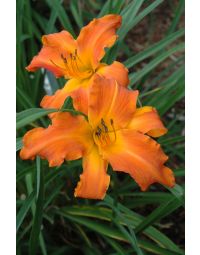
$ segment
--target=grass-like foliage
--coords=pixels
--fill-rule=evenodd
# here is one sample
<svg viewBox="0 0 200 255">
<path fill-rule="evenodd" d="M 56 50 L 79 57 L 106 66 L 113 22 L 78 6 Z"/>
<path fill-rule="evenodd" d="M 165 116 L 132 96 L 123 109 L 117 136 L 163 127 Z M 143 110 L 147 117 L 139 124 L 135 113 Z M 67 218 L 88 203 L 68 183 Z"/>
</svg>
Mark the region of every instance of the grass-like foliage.
<svg viewBox="0 0 200 255">
<path fill-rule="evenodd" d="M 118 31 L 119 38 L 116 44 L 106 52 L 104 59 L 107 63 L 111 63 L 116 59 L 122 61 L 129 70 L 130 89 L 140 89 L 140 95 L 137 105 L 150 105 L 156 107 L 169 131 L 166 135 L 157 139 L 169 157 L 168 166 L 174 170 L 177 184 L 173 189 L 166 188 L 158 184 L 152 185 L 147 192 L 142 192 L 130 176 L 109 171 L 112 180 L 105 199 L 101 201 L 74 198 L 73 191 L 78 181 L 82 169 L 80 160 L 68 162 L 59 167 L 49 168 L 47 160 L 42 160 L 38 157 L 33 161 L 22 161 L 17 154 L 17 254 L 41 255 L 91 254 L 126 255 L 130 254 L 143 255 L 153 254 L 164 255 L 179 255 L 184 254 L 183 230 L 184 226 L 184 84 L 184 31 L 183 26 L 184 0 L 171 1 L 155 0 L 109 0 L 105 1 L 95 0 L 73 0 L 69 1 L 51 0 L 38 1 L 24 0 L 17 0 L 17 147 L 17 151 L 21 150 L 22 144 L 21 137 L 31 128 L 39 126 L 48 126 L 47 114 L 56 111 L 52 109 L 45 110 L 40 108 L 39 104 L 46 92 L 43 85 L 49 84 L 51 93 L 64 86 L 65 80 L 61 78 L 56 80 L 50 72 L 43 70 L 32 73 L 27 72 L 25 68 L 41 48 L 41 35 L 52 33 L 66 29 L 76 37 L 82 27 L 94 18 L 100 17 L 110 13 L 119 13 L 123 19 L 123 24 Z M 66 102 L 66 109 L 71 107 L 70 102 Z"/>
</svg>

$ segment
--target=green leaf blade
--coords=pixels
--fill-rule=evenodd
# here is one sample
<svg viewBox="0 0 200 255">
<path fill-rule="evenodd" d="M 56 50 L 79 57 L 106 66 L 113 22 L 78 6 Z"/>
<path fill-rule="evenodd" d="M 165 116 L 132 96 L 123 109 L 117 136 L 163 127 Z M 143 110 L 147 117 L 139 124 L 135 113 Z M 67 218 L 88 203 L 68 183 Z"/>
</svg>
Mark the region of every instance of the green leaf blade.
<svg viewBox="0 0 200 255">
<path fill-rule="evenodd" d="M 33 191 L 27 198 L 24 202 L 23 205 L 20 209 L 20 210 L 17 215 L 16 220 L 16 230 L 17 232 L 22 223 L 25 217 L 33 202 L 35 197 L 35 192 Z"/>
</svg>

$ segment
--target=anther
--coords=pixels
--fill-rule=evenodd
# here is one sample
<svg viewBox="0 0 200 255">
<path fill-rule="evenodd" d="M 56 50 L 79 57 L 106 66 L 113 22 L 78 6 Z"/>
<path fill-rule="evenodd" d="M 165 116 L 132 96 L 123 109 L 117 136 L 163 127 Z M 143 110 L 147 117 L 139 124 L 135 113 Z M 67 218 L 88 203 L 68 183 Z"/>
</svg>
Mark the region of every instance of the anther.
<svg viewBox="0 0 200 255">
<path fill-rule="evenodd" d="M 101 131 L 101 128 L 97 127 L 97 132 L 96 130 L 95 135 L 98 135 L 96 136 L 100 137 L 102 129 Z"/>
<path fill-rule="evenodd" d="M 67 59 L 64 57 L 62 53 L 61 52 L 61 57 L 65 64 L 66 62 L 67 64 Z"/>
<path fill-rule="evenodd" d="M 106 133 L 108 132 L 108 128 L 105 123 L 102 117 L 101 122 L 102 127 L 103 126 Z"/>
<path fill-rule="evenodd" d="M 60 55 L 64 63 L 67 70 L 69 76 L 73 76 L 72 70 L 71 72 L 69 65 L 68 67 L 68 62 L 66 57 L 64 57 L 64 56 L 61 52 L 61 55 Z"/>
<path fill-rule="evenodd" d="M 70 60 L 71 64 L 70 62 L 71 66 L 70 71 L 74 77 L 75 75 L 78 76 L 77 70 L 76 69 L 76 65 L 75 67 L 74 62 L 76 63 L 77 62 L 73 60 L 77 60 L 75 59 L 74 58 L 74 57 L 72 53 L 70 53 L 70 58 L 71 62 Z"/>
<path fill-rule="evenodd" d="M 110 122 L 114 133 L 115 139 L 114 137 L 114 141 L 116 141 L 116 132 L 114 127 L 114 123 L 113 119 L 110 119 Z"/>
</svg>

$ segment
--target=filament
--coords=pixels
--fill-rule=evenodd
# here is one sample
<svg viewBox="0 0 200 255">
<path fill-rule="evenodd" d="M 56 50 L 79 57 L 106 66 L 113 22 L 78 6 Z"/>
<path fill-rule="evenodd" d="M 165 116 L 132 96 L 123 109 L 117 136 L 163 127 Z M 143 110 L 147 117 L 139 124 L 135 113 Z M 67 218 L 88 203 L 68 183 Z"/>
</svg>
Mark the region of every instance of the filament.
<svg viewBox="0 0 200 255">
<path fill-rule="evenodd" d="M 82 71 L 81 71 L 79 62 L 84 66 L 83 62 L 82 61 L 78 55 L 77 50 L 76 48 L 74 52 L 75 53 L 70 53 L 68 58 L 66 58 L 61 52 L 60 56 L 62 60 L 64 63 L 65 68 L 57 64 L 52 60 L 50 58 L 51 63 L 57 67 L 63 70 L 65 70 L 67 76 L 70 77 L 84 78 L 85 77 L 84 73 L 86 72 Z"/>
<path fill-rule="evenodd" d="M 53 60 L 49 59 L 51 63 L 55 65 L 57 67 L 61 69 L 66 70 L 64 68 L 56 64 Z"/>
<path fill-rule="evenodd" d="M 114 134 L 115 138 L 114 139 L 114 143 L 116 140 L 116 133 L 114 125 L 114 123 L 113 119 L 110 119 L 110 123 L 112 127 Z"/>
<path fill-rule="evenodd" d="M 75 50 L 75 55 L 79 61 L 80 61 L 83 66 L 84 64 L 78 55 L 77 50 L 76 48 Z"/>
</svg>

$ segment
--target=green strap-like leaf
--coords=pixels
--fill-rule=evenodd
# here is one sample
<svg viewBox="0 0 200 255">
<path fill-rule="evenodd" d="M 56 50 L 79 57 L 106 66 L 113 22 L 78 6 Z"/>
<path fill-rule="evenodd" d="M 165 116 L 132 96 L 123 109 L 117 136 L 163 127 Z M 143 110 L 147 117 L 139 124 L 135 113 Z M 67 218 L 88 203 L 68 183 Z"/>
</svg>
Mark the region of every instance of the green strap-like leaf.
<svg viewBox="0 0 200 255">
<path fill-rule="evenodd" d="M 16 138 L 16 151 L 20 150 L 22 147 L 22 137 L 18 137 L 20 138 Z"/>
<path fill-rule="evenodd" d="M 162 53 L 147 64 L 144 67 L 144 68 L 139 71 L 135 73 L 130 74 L 129 76 L 130 80 L 130 85 L 128 86 L 131 86 L 137 82 L 139 80 L 145 75 L 152 70 L 162 62 L 166 59 L 172 55 L 176 52 L 184 50 L 184 43 L 182 43 L 172 48 L 166 52 Z"/>
<path fill-rule="evenodd" d="M 32 203 L 33 203 L 35 196 L 35 192 L 33 191 L 27 198 L 24 202 L 17 215 L 16 220 L 16 228 L 17 232 L 24 219 L 27 213 L 30 208 Z"/>
<path fill-rule="evenodd" d="M 59 209 L 57 213 L 76 217 L 79 216 L 89 218 L 87 217 L 111 222 L 112 220 L 113 215 L 112 210 L 104 207 L 90 206 L 72 206 L 68 207 L 66 207 Z M 146 229 L 145 229 L 143 233 L 149 238 L 153 240 L 158 244 L 166 248 L 166 249 L 170 249 L 181 253 L 181 249 L 180 249 L 166 236 L 155 228 L 151 226 Z M 123 213 L 125 218 L 130 221 L 129 222 L 129 227 L 134 228 L 138 225 L 143 222 L 145 218 L 128 209 L 128 208 L 119 203 L 118 202 L 118 206 Z M 113 203 L 113 199 L 107 195 L 103 202 Z M 126 226 L 126 223 L 120 220 L 119 222 L 122 226 Z"/>
<path fill-rule="evenodd" d="M 144 0 L 139 0 L 135 1 L 132 1 L 122 10 L 120 14 L 122 17 L 122 25 L 117 32 L 117 33 L 119 36 L 119 38 L 116 44 L 110 49 L 109 50 L 105 58 L 105 61 L 109 63 L 109 64 L 113 62 L 115 60 L 119 49 L 122 44 L 122 42 L 124 38 L 130 29 L 131 29 L 134 22 L 134 19 Z"/>
<path fill-rule="evenodd" d="M 142 231 L 155 222 L 159 220 L 164 217 L 165 217 L 171 213 L 182 205 L 182 202 L 181 202 L 176 198 L 164 203 L 154 210 L 151 214 L 146 217 L 144 221 L 143 221 L 136 227 L 135 232 L 137 233 Z"/>
<path fill-rule="evenodd" d="M 98 15 L 98 18 L 102 17 L 107 14 L 110 13 L 111 6 L 112 4 L 112 0 L 107 0 L 103 6 L 101 10 Z"/>
<path fill-rule="evenodd" d="M 163 49 L 170 44 L 180 37 L 184 35 L 184 30 L 182 29 L 178 31 L 172 34 L 171 34 L 167 37 L 166 37 L 162 40 L 154 44 L 153 45 L 132 57 L 128 59 L 124 62 L 124 65 L 128 68 L 129 68 L 133 66 L 143 60 L 149 57 Z"/>
<path fill-rule="evenodd" d="M 19 100 L 17 100 L 20 105 L 25 108 L 34 107 L 34 104 L 32 102 L 32 98 L 30 98 L 26 92 L 19 87 L 17 86 L 16 90 L 17 98 Z"/>
<path fill-rule="evenodd" d="M 61 1 L 57 0 L 52 1 L 50 0 L 46 0 L 47 3 L 51 9 L 55 9 L 57 12 L 58 16 L 57 16 L 61 23 L 64 28 L 65 29 L 70 32 L 74 37 L 75 35 L 75 34 L 74 30 L 67 13 L 63 6 L 62 5 Z"/>
<path fill-rule="evenodd" d="M 34 166 L 28 166 L 30 167 L 22 168 L 22 169 L 17 171 L 16 178 L 17 183 L 19 181 L 27 175 L 25 174 L 27 174 L 33 171 L 34 170 Z"/>
<path fill-rule="evenodd" d="M 143 233 L 153 240 L 157 242 L 160 245 L 167 248 L 168 249 L 175 251 L 182 254 L 182 250 L 167 237 L 162 233 L 153 227 L 151 226 L 150 226 L 146 229 L 145 229 Z M 118 202 L 118 206 L 121 212 L 125 213 L 126 217 L 132 220 L 134 228 L 135 227 L 146 219 L 145 218 L 140 215 L 134 212 L 127 207 Z M 107 194 L 104 200 L 108 203 L 113 204 L 113 199 L 108 195 Z"/>
<path fill-rule="evenodd" d="M 80 29 L 83 27 L 83 22 L 82 13 L 80 7 L 80 2 L 76 0 L 71 0 L 70 3 L 70 9 L 73 16 L 76 22 Z"/>
<path fill-rule="evenodd" d="M 40 233 L 41 229 L 42 220 L 43 216 L 43 212 L 44 194 L 44 180 L 43 171 L 41 170 L 42 171 L 37 170 L 40 174 L 41 175 L 37 175 L 37 185 L 39 185 L 39 192 L 36 204 L 36 208 L 34 217 L 33 224 L 31 232 L 29 248 L 29 253 L 30 255 L 34 255 L 36 254 L 39 238 Z M 37 167 L 41 166 L 40 165 L 38 162 Z M 40 161 L 39 157 L 38 160 L 39 161 Z M 39 182 L 38 180 L 39 177 Z"/>
<path fill-rule="evenodd" d="M 71 96 L 68 96 L 65 100 L 62 106 L 61 111 L 65 109 L 73 109 L 74 111 L 73 104 L 73 100 Z"/>
<path fill-rule="evenodd" d="M 38 119 L 49 114 L 58 111 L 54 109 L 47 109 L 35 108 L 31 108 L 26 110 L 25 110 L 19 113 L 17 113 L 16 120 L 16 128 L 18 129 L 24 126 L 29 124 Z"/>
<path fill-rule="evenodd" d="M 143 2 L 144 1 L 132 1 L 121 11 L 120 15 L 122 15 L 122 27 L 119 29 L 118 34 L 120 35 L 118 40 L 116 44 L 109 50 L 107 55 L 104 60 L 110 64 L 116 59 L 119 49 L 123 49 L 124 51 L 123 44 L 123 39 L 126 35 L 130 29 L 131 29 L 138 23 L 147 15 L 154 10 L 157 6 L 163 2 L 163 0 L 156 0 L 148 6 L 137 15 L 136 15 L 141 6 Z"/>
<path fill-rule="evenodd" d="M 126 250 L 121 247 L 123 246 L 120 246 L 119 242 L 117 242 L 113 239 L 109 238 L 105 236 L 103 236 L 104 238 L 113 248 L 114 249 L 116 250 L 117 254 L 121 255 L 125 255 L 127 254 Z"/>
<path fill-rule="evenodd" d="M 124 10 L 120 13 L 122 17 L 122 25 L 118 32 L 120 42 L 121 41 L 122 41 L 128 32 L 132 27 L 133 26 L 135 17 L 137 13 L 144 1 L 145 0 L 139 0 L 135 1 L 131 1 L 131 2 L 126 8 L 122 9 Z"/>
<path fill-rule="evenodd" d="M 184 12 L 185 6 L 185 1 L 183 0 L 179 0 L 179 2 L 177 8 L 174 13 L 174 18 L 167 32 L 167 34 L 169 34 L 173 32 L 176 28 L 178 24 L 182 14 Z"/>
<path fill-rule="evenodd" d="M 106 225 L 107 224 L 101 223 L 95 222 L 95 221 L 84 218 L 85 217 L 75 216 L 69 215 L 62 212 L 57 212 L 60 214 L 65 217 L 69 220 L 73 222 L 75 222 L 84 226 L 102 235 L 121 241 L 128 242 L 127 238 L 126 238 L 122 232 L 117 229 L 114 228 Z M 176 252 L 162 248 L 158 246 L 146 241 L 147 242 L 141 241 L 139 239 L 139 244 L 142 249 L 153 252 L 154 254 L 163 255 L 182 255 L 183 253 Z"/>
<path fill-rule="evenodd" d="M 170 188 L 166 187 L 173 195 L 181 201 L 184 206 L 184 190 L 180 185 L 176 184 L 173 188 Z"/>
<path fill-rule="evenodd" d="M 138 14 L 135 18 L 133 24 L 132 23 L 132 28 L 138 24 L 142 19 L 154 10 L 157 6 L 161 4 L 164 0 L 156 0 L 153 2 L 145 8 L 140 12 Z"/>
</svg>

